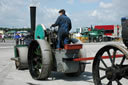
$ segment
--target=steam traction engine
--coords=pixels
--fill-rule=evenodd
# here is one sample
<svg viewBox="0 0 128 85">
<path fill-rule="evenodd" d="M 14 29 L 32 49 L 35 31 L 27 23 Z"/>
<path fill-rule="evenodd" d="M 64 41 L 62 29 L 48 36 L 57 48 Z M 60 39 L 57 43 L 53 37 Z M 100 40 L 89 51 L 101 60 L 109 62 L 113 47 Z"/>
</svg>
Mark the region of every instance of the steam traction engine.
<svg viewBox="0 0 128 85">
<path fill-rule="evenodd" d="M 30 8 L 31 18 L 31 39 L 28 40 L 28 42 L 31 42 L 27 45 L 19 45 L 15 46 L 15 58 L 12 58 L 12 60 L 15 60 L 16 68 L 19 69 L 29 69 L 31 76 L 35 79 L 40 80 L 44 80 L 48 78 L 50 76 L 51 72 L 52 71 L 61 72 L 65 74 L 67 76 L 78 76 L 82 73 L 84 72 L 85 67 L 85 63 L 83 63 L 79 61 L 77 62 L 73 61 L 73 59 L 80 58 L 81 58 L 84 56 L 82 52 L 82 45 L 80 41 L 76 39 L 70 39 L 70 44 L 64 45 L 64 48 L 60 50 L 56 49 L 57 37 L 57 32 L 55 28 L 53 29 L 46 29 L 44 25 L 43 24 L 37 25 L 36 29 L 35 27 L 36 15 L 36 7 L 32 7 Z"/>
<path fill-rule="evenodd" d="M 93 66 L 92 68 L 94 84 L 97 85 L 123 85 L 123 84 L 128 77 L 128 60 L 127 62 L 128 56 L 128 48 L 127 50 L 128 44 L 128 19 L 126 18 L 122 18 L 122 38 L 125 45 L 125 46 L 118 45 L 114 44 L 105 46 L 98 51 L 95 57 L 90 57 L 86 58 L 85 55 L 83 48 L 82 50 L 82 45 L 80 41 L 75 39 L 70 39 L 70 44 L 64 45 L 64 49 L 60 50 L 56 50 L 57 36 L 57 31 L 54 29 L 46 29 L 44 25 L 38 25 L 35 29 L 35 25 L 36 17 L 35 19 L 36 13 L 36 7 L 31 7 L 31 36 L 27 39 L 26 39 L 28 43 L 25 45 L 19 45 L 15 46 L 15 58 L 10 59 L 15 60 L 15 64 L 17 69 L 29 69 L 29 71 L 32 77 L 37 80 L 43 80 L 47 79 L 50 75 L 52 71 L 61 72 L 68 76 L 78 76 L 83 72 L 85 68 L 86 62 L 83 63 L 83 61 L 92 60 L 94 59 Z"/>
</svg>

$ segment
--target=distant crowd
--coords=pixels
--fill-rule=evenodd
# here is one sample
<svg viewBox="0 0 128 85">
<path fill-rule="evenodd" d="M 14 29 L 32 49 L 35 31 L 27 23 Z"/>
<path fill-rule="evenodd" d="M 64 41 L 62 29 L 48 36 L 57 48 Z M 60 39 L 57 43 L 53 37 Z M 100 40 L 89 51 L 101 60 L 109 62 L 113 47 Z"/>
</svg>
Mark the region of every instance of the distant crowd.
<svg viewBox="0 0 128 85">
<path fill-rule="evenodd" d="M 16 45 L 24 45 L 24 41 L 25 37 L 24 39 L 25 36 L 24 35 L 20 33 L 16 33 L 14 37 L 15 42 L 16 40 Z M 6 34 L 1 34 L 0 37 L 1 42 L 4 42 L 4 44 L 6 40 L 5 35 Z"/>
</svg>

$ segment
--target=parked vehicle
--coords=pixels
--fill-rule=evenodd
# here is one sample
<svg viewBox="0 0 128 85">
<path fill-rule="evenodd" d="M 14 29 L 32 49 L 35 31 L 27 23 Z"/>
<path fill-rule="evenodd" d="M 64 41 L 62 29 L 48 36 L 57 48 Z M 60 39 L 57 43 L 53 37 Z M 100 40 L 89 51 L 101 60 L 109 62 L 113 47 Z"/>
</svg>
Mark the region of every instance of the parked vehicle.
<svg viewBox="0 0 128 85">
<path fill-rule="evenodd" d="M 91 28 L 87 27 L 83 27 L 85 28 L 78 28 L 76 29 L 76 33 L 74 33 L 73 37 L 82 41 L 83 42 L 88 42 L 86 41 L 91 42 L 99 42 L 103 41 L 103 36 L 104 38 L 103 34 L 104 36 L 104 30 L 98 30 Z"/>
</svg>

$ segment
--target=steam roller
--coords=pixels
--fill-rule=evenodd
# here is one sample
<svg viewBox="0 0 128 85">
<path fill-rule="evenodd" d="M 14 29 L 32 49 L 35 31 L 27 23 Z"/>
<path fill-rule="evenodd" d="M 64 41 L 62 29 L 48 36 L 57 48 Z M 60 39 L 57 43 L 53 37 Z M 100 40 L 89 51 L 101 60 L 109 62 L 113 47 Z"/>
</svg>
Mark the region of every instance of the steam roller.
<svg viewBox="0 0 128 85">
<path fill-rule="evenodd" d="M 72 77 L 79 76 L 84 72 L 85 68 L 86 61 L 84 62 L 78 61 L 74 61 L 74 59 L 79 58 L 85 57 L 86 56 L 84 52 L 82 44 L 79 40 L 70 38 L 70 44 L 68 44 L 64 45 L 64 48 L 60 50 L 56 49 L 57 39 L 57 29 L 55 28 L 50 29 L 45 27 L 43 24 L 40 24 L 36 26 L 36 8 L 37 7 L 33 6 L 31 7 L 30 7 L 31 25 L 31 31 L 29 39 L 25 39 L 27 40 L 31 43 L 23 45 L 16 45 L 15 48 L 15 58 L 12 58 L 12 60 L 15 60 L 16 66 L 16 68 L 20 70 L 24 69 L 28 69 L 32 77 L 33 78 L 37 80 L 46 80 L 50 75 L 52 71 L 56 72 L 60 72 L 65 74 L 67 76 Z"/>
<path fill-rule="evenodd" d="M 128 46 L 128 18 L 126 17 L 125 17 L 121 19 L 122 25 L 122 37 L 124 45 L 119 45 L 113 44 L 107 45 L 101 48 L 97 53 L 95 57 L 86 57 L 86 54 L 84 48 L 83 50 L 83 45 L 79 40 L 70 38 L 70 44 L 68 44 L 64 45 L 64 48 L 60 50 L 56 49 L 57 39 L 57 29 L 55 28 L 50 29 L 46 28 L 43 24 L 40 24 L 36 26 L 36 7 L 32 6 L 34 7 L 30 7 L 31 25 L 31 30 L 30 35 L 27 39 L 26 37 L 27 42 L 31 42 L 24 45 L 16 45 L 14 51 L 15 49 L 15 57 L 10 59 L 15 60 L 15 62 L 16 68 L 20 70 L 21 69 L 28 69 L 33 79 L 40 80 L 44 80 L 48 79 L 48 78 L 52 72 L 52 71 L 64 73 L 66 76 L 73 77 L 79 76 L 84 72 L 86 64 L 87 64 L 86 60 L 94 60 L 93 63 L 92 70 L 93 80 L 95 85 L 124 85 L 124 80 L 125 82 L 128 78 Z"/>
<path fill-rule="evenodd" d="M 85 64 L 81 62 L 76 62 L 72 60 L 79 57 L 83 57 L 81 52 L 82 48 L 82 45 L 80 41 L 75 39 L 70 39 L 70 44 L 68 44 L 64 45 L 64 48 L 60 50 L 56 49 L 57 39 L 57 32 L 56 28 L 49 29 L 47 28 L 42 24 L 39 25 L 38 24 L 35 30 L 34 36 L 34 40 L 29 44 L 28 53 L 28 65 L 29 71 L 32 77 L 37 80 L 43 80 L 47 79 L 50 75 L 52 71 L 64 73 L 67 76 L 79 76 L 83 71 L 84 73 L 85 65 Z M 32 13 L 31 15 L 33 15 Z"/>
</svg>

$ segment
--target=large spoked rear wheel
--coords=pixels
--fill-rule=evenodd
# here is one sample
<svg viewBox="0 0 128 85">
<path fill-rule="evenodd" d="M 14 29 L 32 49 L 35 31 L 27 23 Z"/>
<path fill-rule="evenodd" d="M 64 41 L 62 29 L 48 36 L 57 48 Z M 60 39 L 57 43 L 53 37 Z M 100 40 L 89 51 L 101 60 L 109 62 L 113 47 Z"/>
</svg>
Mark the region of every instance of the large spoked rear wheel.
<svg viewBox="0 0 128 85">
<path fill-rule="evenodd" d="M 29 47 L 28 60 L 29 70 L 32 77 L 37 80 L 46 80 L 49 76 L 51 74 L 52 64 L 52 56 L 50 47 L 48 43 L 46 42 L 48 41 L 42 40 L 35 40 L 33 41 L 32 41 Z"/>
<path fill-rule="evenodd" d="M 93 76 L 94 84 L 97 85 L 127 85 L 126 81 L 127 83 L 128 81 L 127 82 L 128 75 L 128 60 L 126 60 L 127 52 L 126 54 L 127 50 L 121 46 L 117 45 L 108 45 L 104 47 L 99 50 L 95 57 L 93 64 Z M 102 57 L 104 56 L 108 56 L 108 59 L 103 59 Z M 119 58 L 116 58 L 117 57 Z"/>
</svg>

